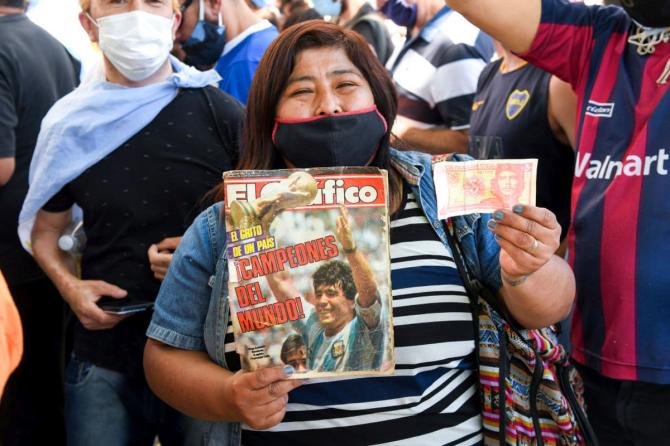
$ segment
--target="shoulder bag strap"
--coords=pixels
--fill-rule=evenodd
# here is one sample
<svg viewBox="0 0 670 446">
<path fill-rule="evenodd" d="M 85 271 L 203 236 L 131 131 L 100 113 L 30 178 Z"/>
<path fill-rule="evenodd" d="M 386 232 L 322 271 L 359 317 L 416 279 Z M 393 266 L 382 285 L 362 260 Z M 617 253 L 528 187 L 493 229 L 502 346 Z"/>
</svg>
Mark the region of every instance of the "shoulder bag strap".
<svg viewBox="0 0 670 446">
<path fill-rule="evenodd" d="M 226 151 L 229 151 L 227 140 L 225 139 L 219 123 L 215 109 L 210 94 L 207 90 L 207 87 L 202 87 L 201 90 L 205 97 L 207 104 L 212 116 L 217 134 L 220 140 L 221 145 L 223 146 Z M 232 160 L 237 160 L 238 156 L 237 154 L 232 154 L 228 153 Z"/>
<path fill-rule="evenodd" d="M 479 296 L 485 301 L 497 312 L 507 318 L 507 312 L 501 306 L 496 295 L 479 280 L 467 266 L 463 253 L 462 246 L 454 233 L 452 219 L 448 219 L 445 224 L 446 228 L 447 237 L 450 244 L 454 261 L 463 280 L 469 296 L 476 301 Z"/>
</svg>

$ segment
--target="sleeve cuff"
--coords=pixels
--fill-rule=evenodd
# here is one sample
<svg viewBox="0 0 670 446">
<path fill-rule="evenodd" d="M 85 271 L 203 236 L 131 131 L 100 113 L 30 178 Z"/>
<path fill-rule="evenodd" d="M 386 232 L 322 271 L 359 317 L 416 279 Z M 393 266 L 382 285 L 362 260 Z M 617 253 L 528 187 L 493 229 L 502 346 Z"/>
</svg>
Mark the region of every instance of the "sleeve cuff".
<svg viewBox="0 0 670 446">
<path fill-rule="evenodd" d="M 158 325 L 152 322 L 147 330 L 146 335 L 150 338 L 176 348 L 187 350 L 201 351 L 205 351 L 205 346 L 203 338 L 198 338 L 181 334 Z"/>
<path fill-rule="evenodd" d="M 449 129 L 454 131 L 467 130 L 470 128 L 470 124 L 469 123 L 467 124 L 450 126 Z"/>
<path fill-rule="evenodd" d="M 546 0 L 541 0 L 541 11 L 539 24 L 530 46 L 525 52 L 514 52 L 515 55 L 528 61 L 534 62 L 533 56 L 541 52 L 546 45 L 546 41 L 552 38 L 551 32 L 548 34 L 542 32 L 543 25 L 551 22 L 551 15 L 552 11 L 551 6 Z"/>
<path fill-rule="evenodd" d="M 355 298 L 355 310 L 357 314 L 365 319 L 375 318 L 379 318 L 382 309 L 381 304 L 381 300 L 379 294 L 377 294 L 375 301 L 371 306 L 366 308 L 361 306 L 359 302 L 359 295 L 357 294 Z"/>
<path fill-rule="evenodd" d="M 0 158 L 14 158 L 16 155 L 16 150 L 12 147 L 0 147 Z"/>
</svg>

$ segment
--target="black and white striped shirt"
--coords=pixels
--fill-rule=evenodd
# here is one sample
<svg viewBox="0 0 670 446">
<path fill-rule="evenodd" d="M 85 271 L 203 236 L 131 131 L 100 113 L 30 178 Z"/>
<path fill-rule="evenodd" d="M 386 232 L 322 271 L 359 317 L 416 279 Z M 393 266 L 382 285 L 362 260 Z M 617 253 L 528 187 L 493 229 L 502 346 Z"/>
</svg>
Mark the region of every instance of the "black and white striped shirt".
<svg viewBox="0 0 670 446">
<path fill-rule="evenodd" d="M 421 128 L 444 127 L 454 130 L 469 128 L 471 109 L 480 73 L 493 56 L 493 47 L 491 39 L 459 14 L 445 6 L 422 29 L 418 34 L 407 42 L 394 60 L 389 61 L 388 65 L 399 93 L 399 114 L 412 121 L 413 126 Z"/>
<path fill-rule="evenodd" d="M 244 446 L 268 445 L 345 446 L 366 445 L 474 445 L 482 442 L 477 373 L 474 369 L 474 344 L 473 325 L 469 302 L 449 249 L 442 244 L 415 201 L 413 194 L 408 193 L 401 209 L 391 220 L 391 251 L 396 370 L 392 376 L 350 378 L 335 380 L 314 380 L 291 392 L 285 418 L 282 423 L 267 431 L 258 432 L 245 429 L 243 435 Z"/>
</svg>

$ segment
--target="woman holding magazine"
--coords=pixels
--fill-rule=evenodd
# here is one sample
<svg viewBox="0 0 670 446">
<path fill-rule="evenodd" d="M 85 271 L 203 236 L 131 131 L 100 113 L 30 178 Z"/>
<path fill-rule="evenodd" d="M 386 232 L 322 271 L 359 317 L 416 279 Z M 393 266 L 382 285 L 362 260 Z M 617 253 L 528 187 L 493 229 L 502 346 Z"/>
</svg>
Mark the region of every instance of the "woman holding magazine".
<svg viewBox="0 0 670 446">
<path fill-rule="evenodd" d="M 158 298 L 145 353 L 145 370 L 152 389 L 170 404 L 188 415 L 213 421 L 208 444 L 235 444 L 256 445 L 324 445 L 422 444 L 480 444 L 482 425 L 471 308 L 448 246 L 444 222 L 439 221 L 429 155 L 397 151 L 389 146 L 390 130 L 396 115 L 397 99 L 392 81 L 365 41 L 352 32 L 328 23 L 313 21 L 285 30 L 264 54 L 251 87 L 240 169 L 269 169 L 297 167 L 371 165 L 389 170 L 390 230 L 396 370 L 392 376 L 348 378 L 325 381 L 286 380 L 295 371 L 288 365 L 241 373 L 230 328 L 219 322 L 228 309 L 225 285 L 220 296 L 213 296 L 208 282 L 215 284 L 225 233 L 218 204 L 201 215 L 188 230 L 176 252 Z M 471 215 L 451 219 L 467 261 L 520 324 L 529 327 L 544 327 L 562 319 L 568 312 L 574 297 L 574 278 L 566 263 L 552 254 L 559 245 L 560 227 L 549 210 L 528 206 L 515 206 L 513 210 L 501 210 L 492 215 Z"/>
</svg>

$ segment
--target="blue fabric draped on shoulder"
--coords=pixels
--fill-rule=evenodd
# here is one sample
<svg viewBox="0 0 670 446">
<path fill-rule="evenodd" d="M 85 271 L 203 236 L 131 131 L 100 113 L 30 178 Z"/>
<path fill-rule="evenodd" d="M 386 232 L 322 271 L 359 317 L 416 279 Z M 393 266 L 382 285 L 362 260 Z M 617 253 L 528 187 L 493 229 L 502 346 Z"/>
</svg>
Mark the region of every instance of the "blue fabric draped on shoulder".
<svg viewBox="0 0 670 446">
<path fill-rule="evenodd" d="M 29 179 L 29 189 L 19 217 L 19 236 L 24 247 L 30 252 L 30 235 L 36 214 L 48 201 L 66 185 L 117 148 L 151 122 L 176 96 L 179 88 L 198 88 L 216 84 L 221 78 L 214 70 L 202 72 L 184 64 L 170 56 L 173 72 L 166 80 L 145 86 L 132 88 L 104 81 L 88 81 L 53 105 L 43 120 L 30 168 Z"/>
</svg>

